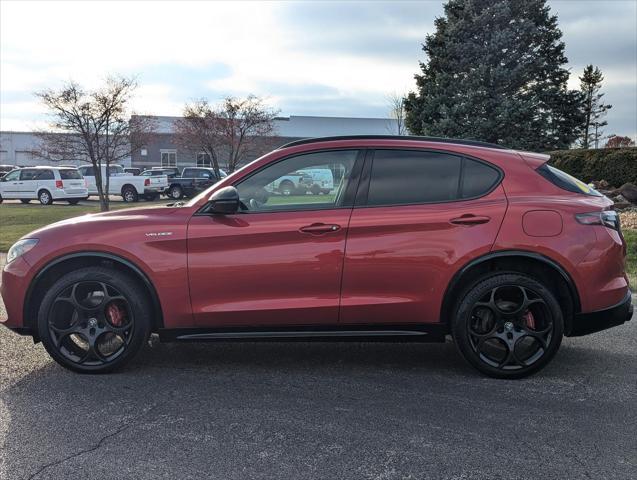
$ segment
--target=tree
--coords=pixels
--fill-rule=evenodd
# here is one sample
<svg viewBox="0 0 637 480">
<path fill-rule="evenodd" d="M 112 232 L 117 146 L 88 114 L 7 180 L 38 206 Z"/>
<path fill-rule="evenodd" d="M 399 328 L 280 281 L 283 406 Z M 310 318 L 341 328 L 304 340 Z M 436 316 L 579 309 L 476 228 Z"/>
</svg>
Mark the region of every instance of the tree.
<svg viewBox="0 0 637 480">
<path fill-rule="evenodd" d="M 626 136 L 611 135 L 605 145 L 605 148 L 623 148 L 628 147 L 635 146 L 635 143 L 630 137 Z"/>
<path fill-rule="evenodd" d="M 604 78 L 602 73 L 599 68 L 592 65 L 587 65 L 584 70 L 583 75 L 579 77 L 580 81 L 580 89 L 584 96 L 584 112 L 585 116 L 584 129 L 581 143 L 583 148 L 588 149 L 592 143 L 598 149 L 598 143 L 603 134 L 601 127 L 606 126 L 608 122 L 600 120 L 612 106 L 603 104 L 601 100 L 605 93 L 600 93 L 601 85 Z"/>
<path fill-rule="evenodd" d="M 134 120 L 128 121 L 127 108 L 136 86 L 134 79 L 121 77 L 109 77 L 101 88 L 91 91 L 87 91 L 74 81 L 70 81 L 58 90 L 48 89 L 35 94 L 48 109 L 51 117 L 50 127 L 51 131 L 39 132 L 41 144 L 39 155 L 55 161 L 71 159 L 90 162 L 94 168 L 101 211 L 109 210 L 109 176 L 102 180 L 102 165 L 108 173 L 108 166 L 129 156 L 132 150 L 146 143 L 146 136 L 155 128 L 148 118 L 138 117 Z"/>
<path fill-rule="evenodd" d="M 190 150 L 197 148 L 209 154 L 215 171 L 219 174 L 219 160 L 225 158 L 228 171 L 232 173 L 246 157 L 251 150 L 273 136 L 275 132 L 274 120 L 278 112 L 273 111 L 264 104 L 263 100 L 255 96 L 251 95 L 243 99 L 232 97 L 226 97 L 218 106 L 211 106 L 207 99 L 202 99 L 186 105 L 184 109 L 183 119 L 176 122 L 175 129 L 178 142 Z"/>
<path fill-rule="evenodd" d="M 405 135 L 408 133 L 405 122 L 406 111 L 405 108 L 405 97 L 396 93 L 393 93 L 387 96 L 387 100 L 389 108 L 389 117 L 394 121 L 387 127 L 391 134 L 400 135 Z"/>
<path fill-rule="evenodd" d="M 417 91 L 409 94 L 406 103 L 407 127 L 415 134 L 473 139 L 501 144 L 514 148 L 543 151 L 568 148 L 579 135 L 583 121 L 582 93 L 567 89 L 569 73 L 564 66 L 567 62 L 556 16 L 551 15 L 545 0 L 449 0 L 444 6 L 445 16 L 435 20 L 436 31 L 426 37 L 423 48 L 428 60 L 420 65 L 422 73 L 416 75 Z"/>
</svg>

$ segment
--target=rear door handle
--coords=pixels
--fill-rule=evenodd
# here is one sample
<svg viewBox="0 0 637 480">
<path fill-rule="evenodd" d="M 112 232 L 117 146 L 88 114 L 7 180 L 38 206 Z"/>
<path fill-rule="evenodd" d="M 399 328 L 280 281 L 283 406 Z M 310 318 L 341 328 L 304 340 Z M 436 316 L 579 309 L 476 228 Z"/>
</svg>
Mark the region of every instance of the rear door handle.
<svg viewBox="0 0 637 480">
<path fill-rule="evenodd" d="M 304 233 L 316 234 L 320 234 L 339 231 L 340 225 L 333 224 L 317 223 L 313 223 L 313 224 L 306 226 L 300 228 L 299 230 Z"/>
<path fill-rule="evenodd" d="M 456 225 L 463 225 L 467 226 L 483 224 L 490 221 L 490 217 L 486 216 L 478 216 L 471 214 L 466 214 L 459 217 L 453 218 L 449 222 Z"/>
</svg>

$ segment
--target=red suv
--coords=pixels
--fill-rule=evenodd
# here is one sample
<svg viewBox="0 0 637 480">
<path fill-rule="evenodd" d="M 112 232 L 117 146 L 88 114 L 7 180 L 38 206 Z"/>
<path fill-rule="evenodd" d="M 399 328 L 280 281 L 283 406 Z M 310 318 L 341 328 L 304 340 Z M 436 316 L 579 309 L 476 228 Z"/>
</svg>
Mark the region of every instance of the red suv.
<svg viewBox="0 0 637 480">
<path fill-rule="evenodd" d="M 624 323 L 632 316 L 631 294 L 624 268 L 626 246 L 611 201 L 579 181 L 547 164 L 548 156 L 515 151 L 477 142 L 409 137 L 358 136 L 301 140 L 281 147 L 227 177 L 187 203 L 90 215 L 59 222 L 28 234 L 10 249 L 3 272 L 2 293 L 8 314 L 5 326 L 40 341 L 59 364 L 79 372 L 105 372 L 124 365 L 141 347 L 153 331 L 163 340 L 383 340 L 442 341 L 450 333 L 463 357 L 481 372 L 496 377 L 519 378 L 541 369 L 556 354 L 563 336 L 579 336 Z M 330 170 L 335 188 L 321 195 L 281 195 L 276 187 L 281 177 Z"/>
</svg>

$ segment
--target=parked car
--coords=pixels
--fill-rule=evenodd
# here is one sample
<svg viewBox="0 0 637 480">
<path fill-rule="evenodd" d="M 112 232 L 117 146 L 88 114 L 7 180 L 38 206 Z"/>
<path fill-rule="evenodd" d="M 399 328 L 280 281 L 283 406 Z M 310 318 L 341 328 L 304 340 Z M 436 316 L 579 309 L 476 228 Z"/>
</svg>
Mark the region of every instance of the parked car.
<svg viewBox="0 0 637 480">
<path fill-rule="evenodd" d="M 300 172 L 292 172 L 277 179 L 266 187 L 266 191 L 270 193 L 277 193 L 285 196 L 306 194 L 312 183 L 312 179 L 309 174 L 305 174 L 299 171 Z"/>
<path fill-rule="evenodd" d="M 191 197 L 208 188 L 219 180 L 215 174 L 214 170 L 210 168 L 188 167 L 183 169 L 183 174 L 180 176 L 175 175 L 173 169 L 154 169 L 143 171 L 142 176 L 152 177 L 160 175 L 166 175 L 168 179 L 168 185 L 164 192 L 166 196 L 175 200 L 179 200 L 185 197 Z M 222 178 L 227 176 L 222 169 L 221 172 Z"/>
<path fill-rule="evenodd" d="M 186 203 L 89 215 L 59 222 L 26 235 L 9 249 L 0 287 L 8 315 L 2 322 L 14 331 L 33 336 L 62 366 L 78 372 L 107 372 L 128 363 L 154 331 L 162 341 L 225 340 L 355 340 L 442 341 L 450 334 L 466 362 L 485 374 L 501 378 L 519 378 L 538 371 L 554 357 L 564 336 L 584 335 L 624 323 L 632 317 L 631 293 L 624 267 L 626 246 L 612 202 L 580 181 L 547 164 L 549 157 L 477 142 L 416 137 L 370 136 L 299 140 L 271 152 L 219 182 Z M 336 193 L 318 197 L 269 195 L 267 189 L 282 176 L 327 164 L 344 172 Z"/>
<path fill-rule="evenodd" d="M 334 188 L 334 177 L 331 169 L 326 166 L 323 166 L 319 168 L 304 169 L 299 171 L 304 175 L 310 179 L 304 183 L 308 186 L 308 191 L 314 195 L 325 194 L 329 194 Z"/>
<path fill-rule="evenodd" d="M 124 168 L 124 170 L 125 172 L 133 175 L 136 176 L 140 175 L 142 171 L 140 168 L 134 168 L 128 167 L 130 168 Z"/>
<path fill-rule="evenodd" d="M 36 198 L 42 205 L 49 205 L 55 201 L 62 200 L 66 201 L 70 204 L 75 204 L 89 196 L 85 180 L 76 168 L 68 168 L 44 166 L 12 170 L 0 180 L 0 203 L 5 199 L 20 199 L 22 203 L 27 203 Z"/>
<path fill-rule="evenodd" d="M 119 165 L 110 165 L 108 170 L 109 174 L 109 192 L 114 195 L 121 195 L 125 202 L 137 202 L 140 196 L 147 198 L 156 198 L 166 189 L 168 184 L 166 176 L 159 176 L 151 178 L 143 178 L 140 176 L 135 176 L 125 172 L 123 167 Z M 94 167 L 91 165 L 79 167 L 79 170 L 87 181 L 88 189 L 90 195 L 97 195 L 98 193 Z M 105 188 L 106 185 L 106 166 L 102 166 L 102 183 Z"/>
<path fill-rule="evenodd" d="M 18 168 L 17 166 L 9 165 L 0 165 L 0 178 L 1 178 L 9 172 Z"/>
</svg>

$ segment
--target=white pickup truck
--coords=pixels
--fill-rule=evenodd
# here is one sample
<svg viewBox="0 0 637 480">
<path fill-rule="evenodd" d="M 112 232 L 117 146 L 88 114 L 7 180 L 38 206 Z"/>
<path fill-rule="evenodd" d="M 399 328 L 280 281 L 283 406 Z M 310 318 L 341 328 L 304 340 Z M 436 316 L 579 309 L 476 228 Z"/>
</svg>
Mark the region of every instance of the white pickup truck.
<svg viewBox="0 0 637 480">
<path fill-rule="evenodd" d="M 121 195 L 125 202 L 137 202 L 140 196 L 150 200 L 157 198 L 168 186 L 168 180 L 166 176 L 159 176 L 149 177 L 135 176 L 124 171 L 123 167 L 119 165 L 109 165 L 109 193 L 113 195 Z M 94 167 L 90 165 L 87 166 L 80 166 L 78 169 L 86 180 L 89 195 L 98 195 Z M 106 167 L 102 166 L 102 181 L 104 188 L 106 184 Z"/>
</svg>

